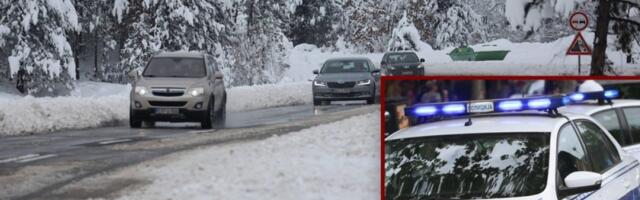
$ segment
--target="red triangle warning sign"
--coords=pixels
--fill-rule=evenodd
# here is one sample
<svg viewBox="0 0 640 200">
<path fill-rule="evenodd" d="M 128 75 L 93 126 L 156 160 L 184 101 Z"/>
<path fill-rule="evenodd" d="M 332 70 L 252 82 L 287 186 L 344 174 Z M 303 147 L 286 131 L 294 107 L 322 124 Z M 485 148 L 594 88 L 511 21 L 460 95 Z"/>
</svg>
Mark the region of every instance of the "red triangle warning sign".
<svg viewBox="0 0 640 200">
<path fill-rule="evenodd" d="M 566 55 L 591 55 L 592 53 L 591 49 L 585 40 L 580 32 L 578 32 L 567 51 Z"/>
</svg>

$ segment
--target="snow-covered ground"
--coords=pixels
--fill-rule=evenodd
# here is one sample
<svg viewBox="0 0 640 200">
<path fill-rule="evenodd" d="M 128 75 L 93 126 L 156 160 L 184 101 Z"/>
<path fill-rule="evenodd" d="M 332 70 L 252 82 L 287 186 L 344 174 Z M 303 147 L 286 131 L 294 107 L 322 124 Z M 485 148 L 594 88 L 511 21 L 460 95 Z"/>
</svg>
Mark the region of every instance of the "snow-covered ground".
<svg viewBox="0 0 640 200">
<path fill-rule="evenodd" d="M 516 43 L 503 39 L 470 46 L 478 51 L 485 50 L 506 50 L 510 51 L 503 61 L 452 61 L 448 54 L 455 48 L 448 48 L 441 50 L 432 50 L 422 42 L 418 56 L 425 59 L 425 69 L 427 75 L 578 75 L 578 57 L 565 55 L 567 49 L 575 36 L 568 36 L 549 43 Z M 313 79 L 312 70 L 320 68 L 322 63 L 328 59 L 338 57 L 368 57 L 378 66 L 384 53 L 370 53 L 360 54 L 347 50 L 337 52 L 325 51 L 312 45 L 303 44 L 295 47 L 289 52 L 289 59 L 290 69 L 286 72 L 284 81 L 293 82 Z M 607 51 L 608 58 L 612 61 L 615 73 L 621 75 L 640 75 L 640 64 L 627 64 L 623 53 L 615 50 L 611 44 Z M 582 67 L 580 75 L 588 75 L 590 68 L 591 56 L 581 56 Z M 588 44 L 593 48 L 594 34 L 586 31 L 583 35 Z M 614 36 L 610 36 L 610 41 L 614 41 Z"/>
<path fill-rule="evenodd" d="M 10 92 L 0 92 L 0 135 L 13 135 L 48 132 L 65 129 L 77 129 L 122 124 L 128 120 L 129 114 L 129 97 L 130 85 L 89 82 L 76 82 L 76 88 L 72 91 L 70 96 L 37 98 L 30 96 L 23 97 Z M 307 82 L 296 82 L 246 87 L 236 87 L 227 89 L 228 96 L 227 109 L 230 112 L 291 105 L 311 104 L 311 84 Z"/>
<path fill-rule="evenodd" d="M 253 199 L 280 199 L 284 200 L 305 199 L 335 199 L 366 200 L 379 198 L 380 165 L 379 161 L 380 155 L 379 112 L 353 117 L 345 120 L 314 127 L 297 132 L 253 142 L 211 147 L 177 154 L 118 172 L 116 176 L 123 176 L 149 179 L 152 184 L 131 188 L 121 194 L 120 199 L 224 199 L 228 200 Z"/>
</svg>

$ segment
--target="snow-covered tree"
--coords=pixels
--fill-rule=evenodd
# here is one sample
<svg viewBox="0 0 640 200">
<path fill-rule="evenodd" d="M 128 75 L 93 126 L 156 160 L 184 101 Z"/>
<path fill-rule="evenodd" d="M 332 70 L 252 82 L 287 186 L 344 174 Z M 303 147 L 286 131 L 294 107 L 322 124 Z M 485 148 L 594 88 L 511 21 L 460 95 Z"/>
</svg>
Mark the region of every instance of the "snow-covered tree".
<svg viewBox="0 0 640 200">
<path fill-rule="evenodd" d="M 269 83 L 275 82 L 281 79 L 284 71 L 289 67 L 286 62 L 288 49 L 292 48 L 292 44 L 284 34 L 283 28 L 290 26 L 286 22 L 290 21 L 290 16 L 299 1 L 293 0 L 288 1 L 270 0 L 247 0 L 241 3 L 242 7 L 240 13 L 236 18 L 233 35 L 236 39 L 234 41 L 234 47 L 227 49 L 232 52 L 229 72 L 233 75 L 229 81 L 230 85 L 249 85 Z"/>
<path fill-rule="evenodd" d="M 390 51 L 420 51 L 420 45 L 421 41 L 419 32 L 413 23 L 413 21 L 408 17 L 406 13 L 405 13 L 398 23 L 396 27 L 393 29 L 390 41 L 389 42 L 387 50 Z"/>
<path fill-rule="evenodd" d="M 121 23 L 127 13 L 136 13 L 135 21 L 124 22 L 127 36 L 121 51 L 121 63 L 113 70 L 121 72 L 122 77 L 125 77 L 126 72 L 136 68 L 143 67 L 151 56 L 161 51 L 200 51 L 209 53 L 219 56 L 222 41 L 225 40 L 226 23 L 222 10 L 222 2 L 210 0 L 173 0 L 137 1 L 115 0 L 113 12 Z"/>
<path fill-rule="evenodd" d="M 73 52 L 66 35 L 79 30 L 78 17 L 74 6 L 70 0 L 49 1 L 45 0 L 3 0 L 1 3 L 3 15 L 0 19 L 0 49 L 10 49 L 8 60 L 11 74 L 14 78 L 19 70 L 25 70 L 29 79 L 25 84 L 26 91 L 30 94 L 37 95 L 51 95 L 63 93 L 72 87 L 71 81 L 75 76 L 76 63 L 73 58 Z"/>
<path fill-rule="evenodd" d="M 640 9 L 640 4 L 634 1 L 624 1 L 602 0 L 595 1 L 575 0 L 542 0 L 538 1 L 520 0 L 508 0 L 505 5 L 507 19 L 512 24 L 512 28 L 519 29 L 529 32 L 535 32 L 540 30 L 543 20 L 551 18 L 567 19 L 572 11 L 583 10 L 592 16 L 596 16 L 592 26 L 595 26 L 595 36 L 591 67 L 591 75 L 603 75 L 605 71 L 609 71 L 606 55 L 606 49 L 609 44 L 607 41 L 611 31 L 616 35 L 616 48 L 628 54 L 627 62 L 631 63 L 635 62 L 633 58 L 633 44 L 640 44 L 640 17 L 637 17 L 637 10 Z"/>
<path fill-rule="evenodd" d="M 328 46 L 332 45 L 337 41 L 338 37 L 337 31 L 340 31 L 338 26 L 334 26 L 340 22 L 342 10 L 342 0 L 303 0 L 300 5 L 296 6 L 294 14 L 291 18 L 290 27 L 287 33 L 287 35 L 293 43 L 295 45 L 302 43 L 314 44 L 318 46 Z"/>
<path fill-rule="evenodd" d="M 479 28 L 480 27 L 481 19 L 468 5 L 460 4 L 449 4 L 447 9 L 442 9 L 436 17 L 437 24 L 435 27 L 435 38 L 434 47 L 440 49 L 449 46 L 459 46 L 483 42 L 486 38 Z"/>
</svg>

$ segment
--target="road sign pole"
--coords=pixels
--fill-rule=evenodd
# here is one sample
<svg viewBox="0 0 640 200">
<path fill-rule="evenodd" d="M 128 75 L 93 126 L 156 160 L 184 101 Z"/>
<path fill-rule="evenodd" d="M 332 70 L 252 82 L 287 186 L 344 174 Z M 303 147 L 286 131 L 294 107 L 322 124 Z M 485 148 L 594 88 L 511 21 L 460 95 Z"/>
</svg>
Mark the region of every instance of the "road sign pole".
<svg viewBox="0 0 640 200">
<path fill-rule="evenodd" d="M 578 75 L 581 75 L 581 57 L 582 56 L 578 55 Z"/>
</svg>

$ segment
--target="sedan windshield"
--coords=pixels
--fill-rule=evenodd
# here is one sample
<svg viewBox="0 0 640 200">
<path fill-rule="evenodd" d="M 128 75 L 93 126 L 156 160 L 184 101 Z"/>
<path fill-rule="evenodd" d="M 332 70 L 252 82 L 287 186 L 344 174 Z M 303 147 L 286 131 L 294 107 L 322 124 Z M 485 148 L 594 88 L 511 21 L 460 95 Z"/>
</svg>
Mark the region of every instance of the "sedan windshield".
<svg viewBox="0 0 640 200">
<path fill-rule="evenodd" d="M 206 70 L 203 58 L 166 58 L 162 58 L 153 58 L 145 70 L 142 76 L 149 77 L 170 77 L 193 78 L 197 78 L 206 76 Z"/>
<path fill-rule="evenodd" d="M 393 53 L 387 55 L 386 62 L 389 64 L 395 64 L 414 63 L 419 63 L 419 59 L 418 58 L 415 54 L 411 53 Z"/>
<path fill-rule="evenodd" d="M 546 188 L 549 154 L 549 133 L 519 133 L 517 134 L 482 134 L 458 136 L 434 137 L 390 141 L 386 143 L 385 164 L 385 184 L 387 200 L 451 199 L 490 198 L 499 198 L 528 196 L 540 193 Z"/>
<path fill-rule="evenodd" d="M 361 72 L 369 72 L 369 70 L 368 61 L 364 60 L 338 60 L 336 61 L 327 61 L 324 65 L 321 71 L 321 73 L 340 73 Z"/>
</svg>

